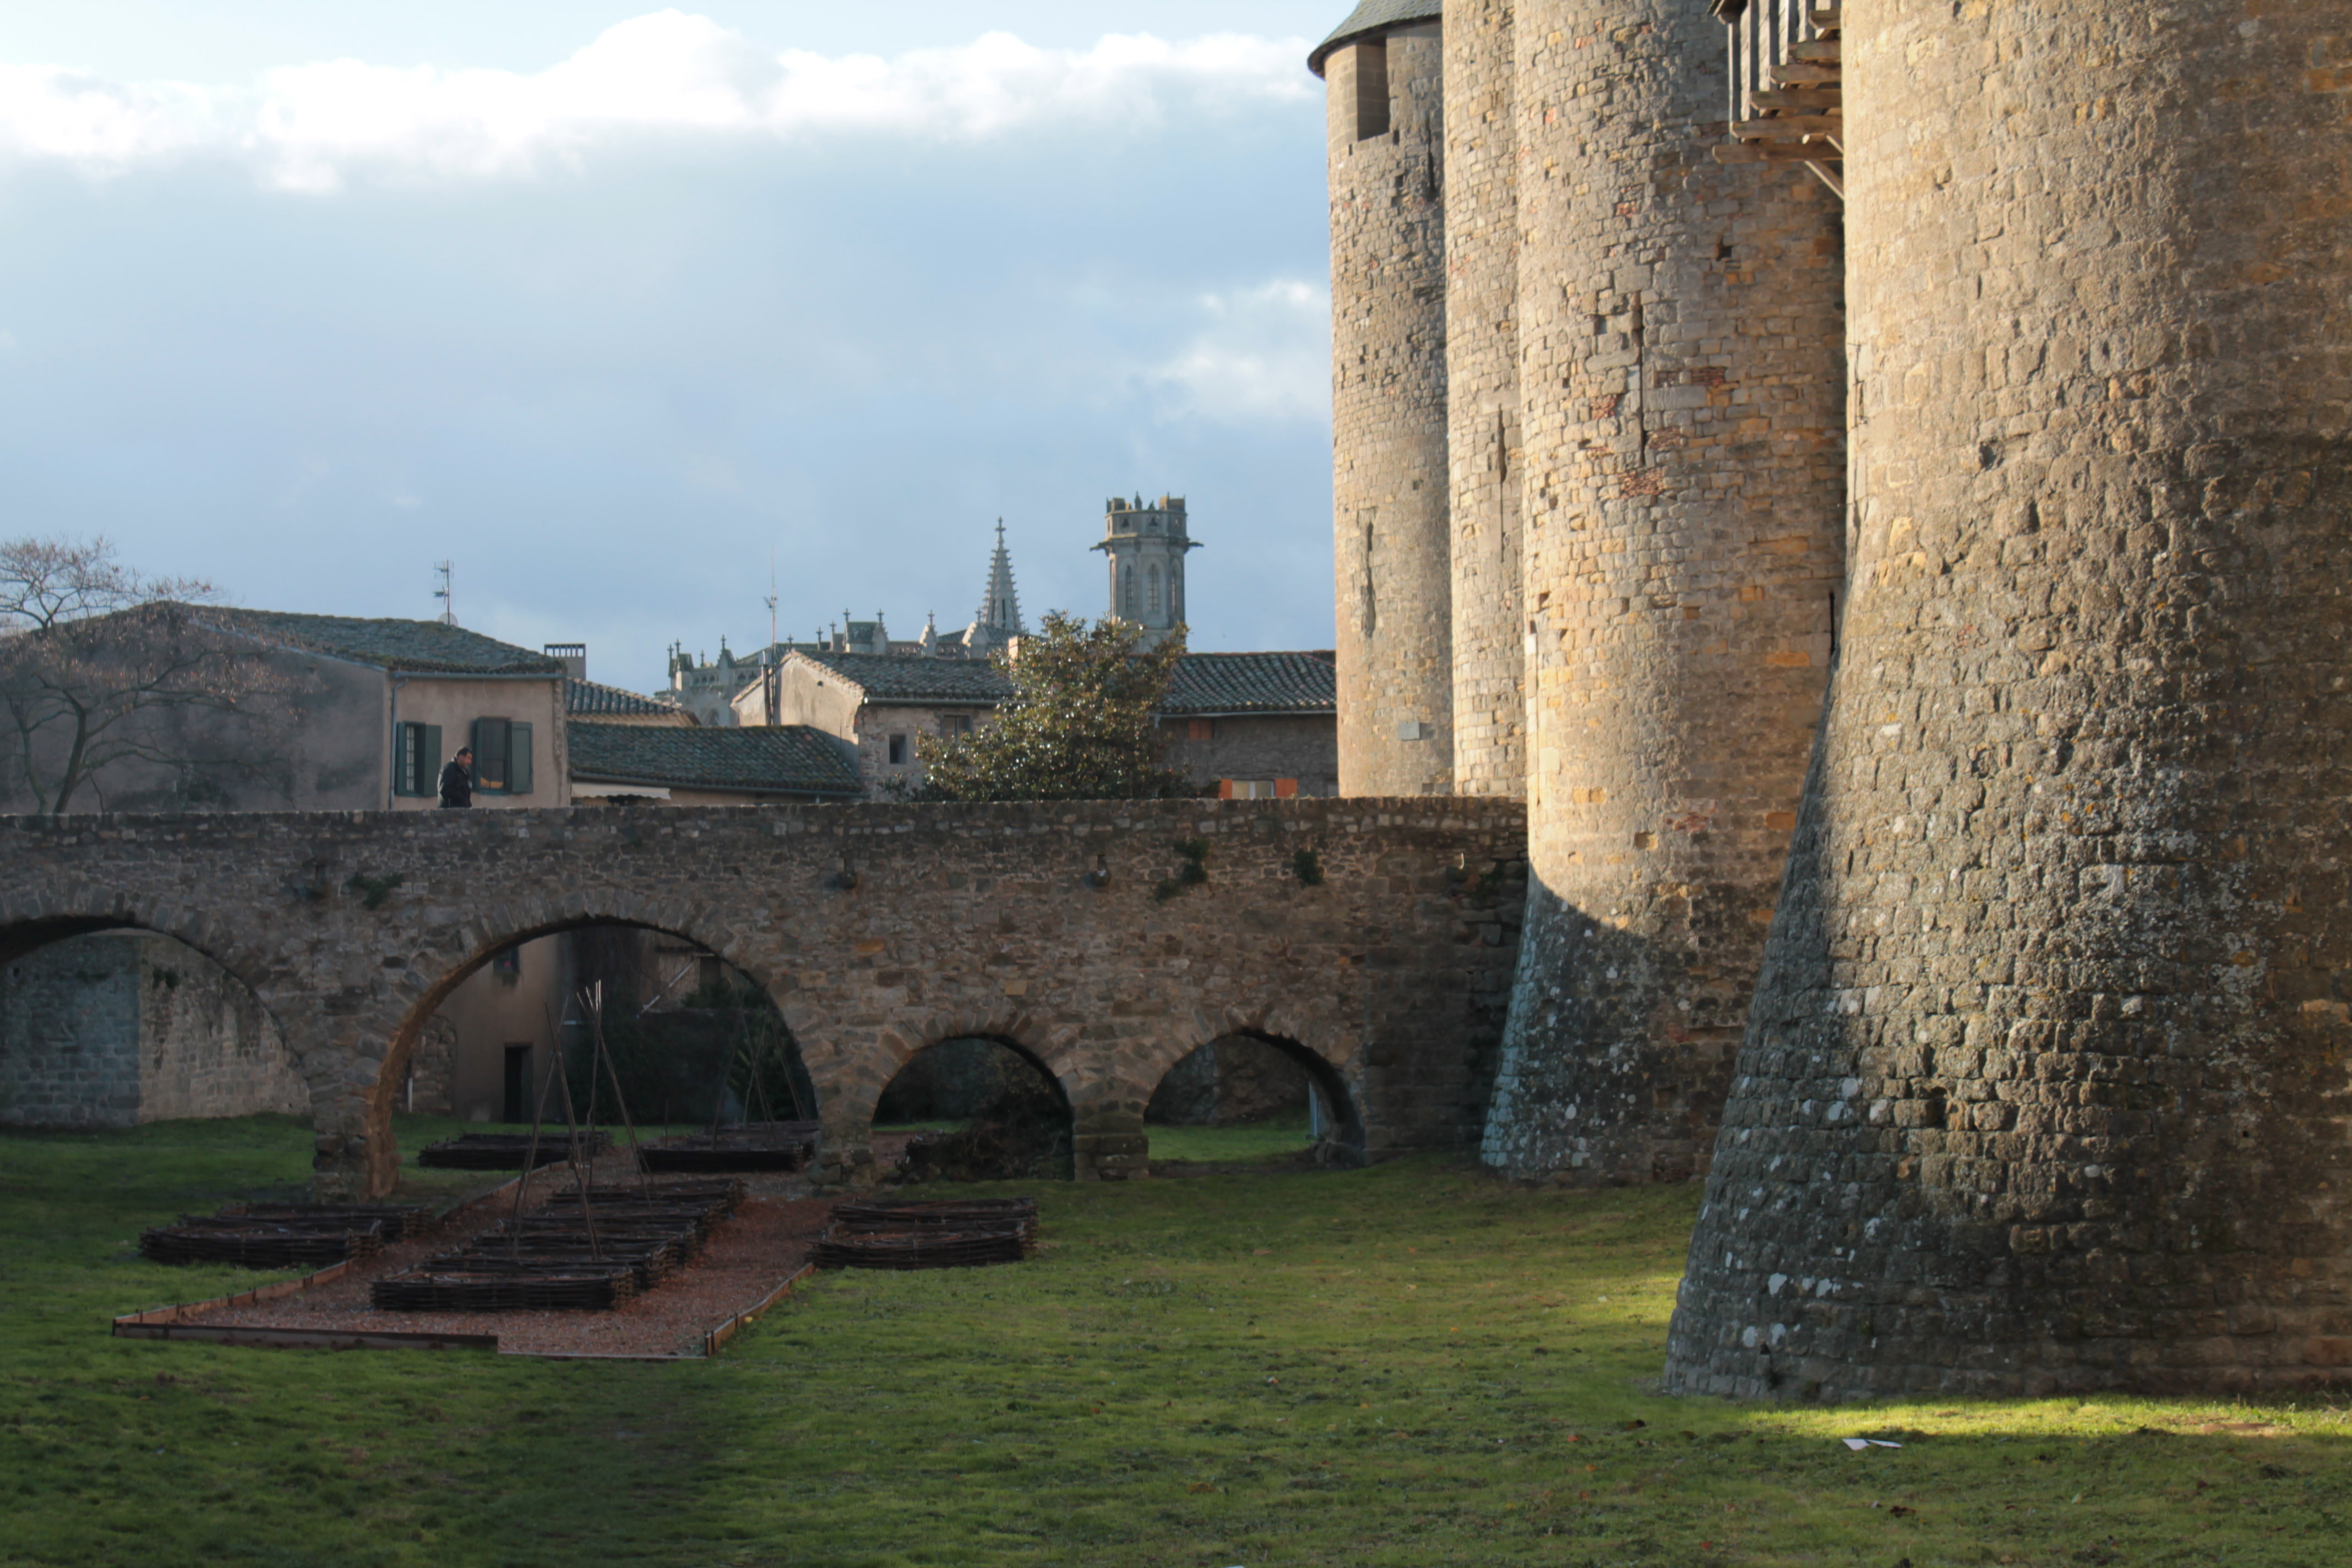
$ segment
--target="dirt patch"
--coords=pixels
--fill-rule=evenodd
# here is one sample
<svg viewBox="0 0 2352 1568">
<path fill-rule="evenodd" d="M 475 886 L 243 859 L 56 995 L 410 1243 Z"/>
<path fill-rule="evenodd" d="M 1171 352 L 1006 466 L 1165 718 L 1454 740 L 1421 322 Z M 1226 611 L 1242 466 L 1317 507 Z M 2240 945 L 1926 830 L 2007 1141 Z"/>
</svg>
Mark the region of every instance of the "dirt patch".
<svg viewBox="0 0 2352 1568">
<path fill-rule="evenodd" d="M 511 1212 L 511 1194 L 488 1197 L 464 1206 L 444 1227 L 425 1238 L 396 1244 L 324 1286 L 275 1301 L 217 1309 L 183 1320 L 190 1323 L 352 1331 L 496 1334 L 501 1353 L 634 1355 L 694 1353 L 709 1330 L 758 1304 L 805 1265 L 834 1204 L 793 1193 L 806 1184 L 770 1179 L 746 1182 L 752 1194 L 712 1233 L 709 1245 L 691 1266 L 614 1310 L 599 1311 L 385 1312 L 370 1306 L 369 1287 L 375 1279 L 408 1268 L 490 1229 Z M 526 1210 L 540 1207 L 552 1184 L 535 1180 Z"/>
</svg>

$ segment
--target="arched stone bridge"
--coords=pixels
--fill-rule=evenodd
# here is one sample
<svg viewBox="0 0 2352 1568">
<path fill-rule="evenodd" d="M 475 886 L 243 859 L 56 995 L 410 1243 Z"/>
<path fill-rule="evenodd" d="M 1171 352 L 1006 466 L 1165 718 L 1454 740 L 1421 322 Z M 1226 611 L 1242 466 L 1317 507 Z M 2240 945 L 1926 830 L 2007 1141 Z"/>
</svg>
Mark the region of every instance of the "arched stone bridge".
<svg viewBox="0 0 2352 1568">
<path fill-rule="evenodd" d="M 0 819 L 0 963 L 58 938 L 127 924 L 185 941 L 243 979 L 278 1018 L 311 1091 L 321 1194 L 383 1194 L 396 1178 L 392 1100 L 422 1026 L 457 983 L 508 944 L 583 925 L 624 921 L 673 933 L 719 953 L 767 991 L 794 1035 L 819 1097 L 827 1173 L 854 1179 L 871 1164 L 869 1122 L 879 1092 L 912 1054 L 951 1037 L 987 1036 L 1012 1045 L 1056 1077 L 1073 1109 L 1080 1176 L 1136 1174 L 1144 1163 L 1143 1106 L 1167 1068 L 1213 1037 L 1244 1032 L 1283 1046 L 1342 1108 L 1343 1142 L 1358 1157 L 1475 1142 L 1508 995 L 1524 888 L 1524 809 L 1508 800 L 1328 800 L 118 816 Z M 1181 844 L 1205 845 L 1205 883 L 1181 884 Z M 373 910 L 364 889 L 398 881 Z"/>
</svg>

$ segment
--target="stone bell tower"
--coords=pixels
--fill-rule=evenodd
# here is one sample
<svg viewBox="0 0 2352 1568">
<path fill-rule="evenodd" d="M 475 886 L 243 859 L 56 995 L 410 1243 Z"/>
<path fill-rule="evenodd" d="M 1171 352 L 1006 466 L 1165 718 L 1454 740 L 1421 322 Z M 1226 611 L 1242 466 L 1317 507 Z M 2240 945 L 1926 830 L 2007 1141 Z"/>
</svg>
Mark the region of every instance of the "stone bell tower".
<svg viewBox="0 0 2352 1568">
<path fill-rule="evenodd" d="M 1144 628 L 1141 647 L 1154 647 L 1186 621 L 1184 563 L 1187 553 L 1202 545 L 1189 538 L 1184 498 L 1163 495 L 1150 505 L 1139 495 L 1130 500 L 1114 496 L 1106 502 L 1106 536 L 1092 548 L 1105 552 L 1108 559 L 1109 615 Z"/>
</svg>

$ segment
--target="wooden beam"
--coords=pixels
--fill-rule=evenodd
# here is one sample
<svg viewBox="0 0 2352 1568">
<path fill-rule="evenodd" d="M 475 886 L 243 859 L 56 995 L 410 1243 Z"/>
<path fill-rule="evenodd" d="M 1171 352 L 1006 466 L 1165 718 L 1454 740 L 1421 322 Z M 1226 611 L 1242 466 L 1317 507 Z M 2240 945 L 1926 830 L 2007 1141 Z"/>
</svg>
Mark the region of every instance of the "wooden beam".
<svg viewBox="0 0 2352 1568">
<path fill-rule="evenodd" d="M 1811 137 L 1835 137 L 1843 134 L 1843 123 L 1840 115 L 1789 115 L 1734 122 L 1730 128 L 1730 134 L 1739 141 L 1795 141 Z"/>
<path fill-rule="evenodd" d="M 1842 89 L 1835 86 L 1813 88 L 1756 90 L 1749 95 L 1750 109 L 1759 112 L 1768 110 L 1842 112 Z"/>
<path fill-rule="evenodd" d="M 1769 79 L 1774 88 L 1799 87 L 1818 85 L 1837 86 L 1842 82 L 1842 68 L 1834 64 L 1826 65 L 1783 62 L 1770 68 Z"/>
<path fill-rule="evenodd" d="M 1833 4 L 1825 5 L 1816 5 L 1810 11 L 1810 19 L 1815 27 L 1823 31 L 1838 30 L 1842 25 L 1842 5 Z"/>
<path fill-rule="evenodd" d="M 1841 59 L 1841 42 L 1834 38 L 1821 38 L 1796 42 L 1789 47 L 1790 58 L 1795 60 L 1818 63 L 1837 64 Z"/>
<path fill-rule="evenodd" d="M 1827 148 L 1793 143 L 1750 142 L 1717 144 L 1712 151 L 1717 163 L 1729 164 L 1753 163 L 1833 163 L 1840 161 L 1839 154 Z"/>
</svg>

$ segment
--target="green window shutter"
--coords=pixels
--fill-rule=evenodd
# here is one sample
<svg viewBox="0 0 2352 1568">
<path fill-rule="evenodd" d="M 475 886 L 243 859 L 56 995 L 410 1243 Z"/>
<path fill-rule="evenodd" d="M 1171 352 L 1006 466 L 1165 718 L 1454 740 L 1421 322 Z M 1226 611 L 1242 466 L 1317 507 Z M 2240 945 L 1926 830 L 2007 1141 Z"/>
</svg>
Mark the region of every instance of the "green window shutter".
<svg viewBox="0 0 2352 1568">
<path fill-rule="evenodd" d="M 509 724 L 508 790 L 512 795 L 530 795 L 533 788 L 532 726 L 522 721 Z"/>
<path fill-rule="evenodd" d="M 498 718 L 481 718 L 473 721 L 474 773 L 479 789 L 490 793 L 505 793 L 509 784 L 509 721 Z"/>
<path fill-rule="evenodd" d="M 437 795 L 439 776 L 443 766 L 441 727 L 436 725 L 419 725 L 422 738 L 417 749 L 418 768 L 415 793 L 420 795 Z"/>
</svg>

